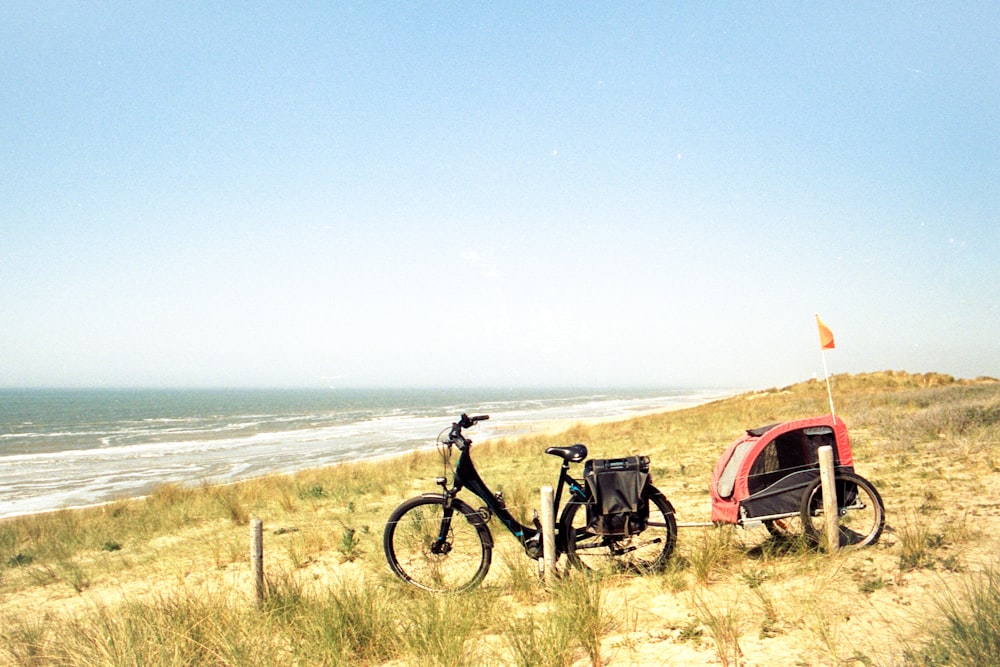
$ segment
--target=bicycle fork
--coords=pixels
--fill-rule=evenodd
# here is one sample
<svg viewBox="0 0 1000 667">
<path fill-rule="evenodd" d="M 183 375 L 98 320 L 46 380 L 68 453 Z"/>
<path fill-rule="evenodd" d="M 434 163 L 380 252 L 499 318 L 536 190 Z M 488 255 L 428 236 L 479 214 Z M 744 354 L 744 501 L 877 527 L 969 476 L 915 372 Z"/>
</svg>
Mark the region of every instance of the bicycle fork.
<svg viewBox="0 0 1000 667">
<path fill-rule="evenodd" d="M 443 504 L 442 519 L 438 535 L 434 541 L 430 546 L 431 553 L 437 555 L 447 555 L 451 550 L 452 546 L 448 539 L 451 524 L 454 513 L 453 499 L 456 496 L 447 488 L 446 479 L 442 477 L 435 480 L 443 488 L 445 499 Z"/>
</svg>

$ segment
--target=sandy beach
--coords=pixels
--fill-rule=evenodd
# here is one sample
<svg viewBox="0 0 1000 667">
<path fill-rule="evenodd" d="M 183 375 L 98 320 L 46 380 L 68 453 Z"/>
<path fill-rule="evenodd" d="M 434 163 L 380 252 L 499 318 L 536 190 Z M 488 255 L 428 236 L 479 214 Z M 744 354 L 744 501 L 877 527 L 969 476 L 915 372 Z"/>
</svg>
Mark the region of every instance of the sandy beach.
<svg viewBox="0 0 1000 667">
<path fill-rule="evenodd" d="M 838 411 L 851 426 L 857 469 L 878 485 L 889 513 L 885 531 L 877 546 L 836 556 L 780 545 L 762 529 L 681 528 L 671 566 L 664 573 L 643 577 L 616 575 L 601 582 L 601 665 L 719 664 L 770 665 L 792 660 L 804 664 L 839 664 L 862 657 L 871 664 L 898 664 L 906 651 L 920 644 L 944 591 L 961 591 L 972 575 L 989 567 L 1000 544 L 1000 496 L 992 492 L 1000 473 L 991 465 L 997 446 L 996 423 L 983 422 L 979 431 L 940 420 L 933 435 L 923 436 L 917 427 L 952 403 L 959 415 L 997 404 L 998 390 L 986 385 L 926 386 L 916 382 L 843 388 Z M 385 518 L 401 499 L 435 489 L 431 479 L 443 471 L 434 452 L 408 454 L 376 463 L 349 464 L 223 486 L 160 489 L 142 502 L 121 501 L 79 512 L 61 512 L 0 522 L 4 545 L 0 596 L 6 628 L 21 628 L 32 619 L 47 618 L 49 627 L 62 627 L 59 619 L 103 617 L 95 609 L 139 614 L 166 624 L 164 602 L 198 615 L 190 606 L 196 598 L 233 626 L 249 630 L 268 616 L 255 616 L 247 550 L 249 518 L 264 520 L 265 566 L 270 577 L 316 603 L 342 593 L 350 581 L 392 601 L 379 625 L 385 630 L 438 614 L 424 605 L 446 604 L 446 600 L 416 595 L 387 572 L 380 541 Z M 726 444 L 749 424 L 765 423 L 780 415 L 822 413 L 826 392 L 809 383 L 789 389 L 741 396 L 693 408 L 659 412 L 624 421 L 595 420 L 588 424 L 539 422 L 518 439 L 476 441 L 476 460 L 486 481 L 501 485 L 512 508 L 531 513 L 539 485 L 552 483 L 558 464 L 540 452 L 547 445 L 583 440 L 596 456 L 642 452 L 651 456 L 657 485 L 668 495 L 681 522 L 707 519 L 707 484 L 712 466 Z M 464 601 L 507 619 L 532 611 L 538 632 L 557 620 L 552 594 L 532 581 L 533 564 L 509 535 L 494 523 L 495 560 L 481 591 Z M 486 638 L 464 645 L 468 660 L 482 664 L 509 664 L 514 659 L 503 621 L 487 621 Z M 355 658 L 367 664 L 426 665 L 428 649 L 401 648 L 381 658 Z M 311 645 L 308 615 L 289 626 L 267 630 L 298 644 Z M 907 408 L 921 392 L 939 392 L 923 411 Z M 570 665 L 595 664 L 583 649 L 572 649 Z M 53 652 L 67 640 L 46 633 L 44 640 Z M 280 652 L 265 654 L 278 665 L 293 659 Z M 93 655 L 93 647 L 73 645 L 77 656 Z M 47 540 L 58 540 L 57 551 L 42 549 Z"/>
</svg>

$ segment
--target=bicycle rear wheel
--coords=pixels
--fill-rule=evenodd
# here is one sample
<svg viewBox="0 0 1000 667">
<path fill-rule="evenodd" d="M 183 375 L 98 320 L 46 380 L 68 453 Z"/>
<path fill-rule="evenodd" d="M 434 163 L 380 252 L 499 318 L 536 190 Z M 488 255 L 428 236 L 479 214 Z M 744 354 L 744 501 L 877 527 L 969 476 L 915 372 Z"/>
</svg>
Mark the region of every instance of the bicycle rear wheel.
<svg viewBox="0 0 1000 667">
<path fill-rule="evenodd" d="M 573 502 L 567 505 L 561 520 L 561 534 L 566 536 L 566 551 L 569 562 L 580 569 L 606 569 L 641 573 L 655 572 L 663 569 L 676 543 L 677 529 L 674 509 L 667 499 L 655 488 L 649 496 L 649 516 L 645 530 L 637 535 L 623 536 L 596 535 L 587 530 L 586 504 Z"/>
<path fill-rule="evenodd" d="M 410 499 L 402 504 L 390 515 L 384 531 L 383 547 L 390 568 L 400 578 L 420 588 L 433 592 L 460 592 L 478 585 L 488 572 L 491 563 L 492 539 L 477 512 L 461 501 L 453 500 L 451 508 L 447 511 L 449 523 L 444 540 L 440 539 L 443 521 L 446 517 L 445 498 L 440 496 L 424 496 Z"/>
<path fill-rule="evenodd" d="M 839 546 L 857 548 L 877 543 L 884 526 L 884 506 L 880 496 L 872 484 L 862 477 L 853 473 L 837 472 L 834 483 L 837 497 L 839 536 Z M 826 531 L 826 521 L 823 509 L 823 496 L 821 482 L 818 478 L 806 490 L 802 500 L 800 513 L 806 537 L 817 544 L 823 541 Z"/>
</svg>

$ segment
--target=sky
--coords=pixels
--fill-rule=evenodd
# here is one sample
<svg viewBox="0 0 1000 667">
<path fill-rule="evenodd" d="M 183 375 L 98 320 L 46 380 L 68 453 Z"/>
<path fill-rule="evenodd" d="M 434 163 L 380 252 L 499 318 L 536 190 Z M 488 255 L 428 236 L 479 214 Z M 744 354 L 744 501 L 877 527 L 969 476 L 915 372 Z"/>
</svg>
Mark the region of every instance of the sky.
<svg viewBox="0 0 1000 667">
<path fill-rule="evenodd" d="M 9 2 L 0 11 L 0 387 L 683 386 L 769 388 L 831 374 L 886 370 L 1000 377 L 1000 3 L 594 2 Z M 836 348 L 820 354 L 816 312 L 836 335 Z"/>
</svg>

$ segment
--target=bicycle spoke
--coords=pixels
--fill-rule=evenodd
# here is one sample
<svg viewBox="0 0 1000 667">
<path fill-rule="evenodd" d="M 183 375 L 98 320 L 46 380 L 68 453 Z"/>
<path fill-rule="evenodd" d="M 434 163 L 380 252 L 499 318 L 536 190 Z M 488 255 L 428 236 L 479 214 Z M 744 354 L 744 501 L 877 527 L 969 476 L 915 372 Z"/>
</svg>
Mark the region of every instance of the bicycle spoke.
<svg viewBox="0 0 1000 667">
<path fill-rule="evenodd" d="M 676 537 L 676 527 L 672 507 L 658 492 L 649 502 L 649 519 L 643 532 L 633 536 L 607 536 L 595 535 L 586 529 L 586 505 L 575 504 L 568 507 L 563 518 L 562 530 L 574 536 L 567 545 L 567 555 L 571 563 L 579 567 L 592 569 L 611 568 L 615 570 L 629 570 L 641 573 L 658 570 L 663 567 L 673 548 Z"/>
<path fill-rule="evenodd" d="M 444 507 L 443 498 L 424 497 L 412 499 L 400 506 L 391 517 L 384 536 L 384 549 L 391 568 L 402 579 L 427 590 L 439 592 L 464 590 L 478 584 L 485 575 L 490 565 L 491 553 L 478 528 L 469 517 L 456 509 L 452 517 L 444 541 L 440 539 Z"/>
</svg>

